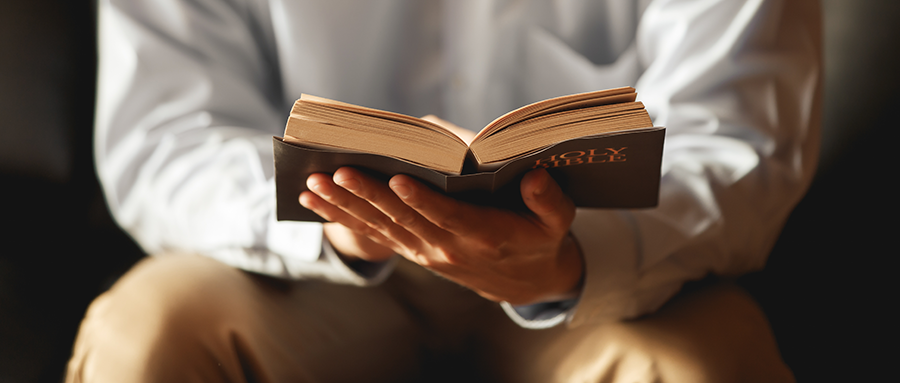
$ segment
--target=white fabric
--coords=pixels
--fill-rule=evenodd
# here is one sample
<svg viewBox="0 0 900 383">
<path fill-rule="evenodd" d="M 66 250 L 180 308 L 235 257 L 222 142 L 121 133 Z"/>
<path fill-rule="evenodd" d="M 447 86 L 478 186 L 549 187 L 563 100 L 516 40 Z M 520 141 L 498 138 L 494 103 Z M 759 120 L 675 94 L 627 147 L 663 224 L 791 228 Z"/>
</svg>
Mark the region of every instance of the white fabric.
<svg viewBox="0 0 900 383">
<path fill-rule="evenodd" d="M 323 252 L 321 224 L 275 221 L 271 135 L 281 135 L 292 102 L 301 92 L 413 115 L 433 114 L 475 131 L 496 117 L 526 103 L 558 95 L 633 84 L 658 126 L 667 126 L 660 205 L 650 210 L 579 210 L 572 230 L 584 253 L 587 271 L 584 290 L 576 309 L 559 313 L 573 325 L 635 316 L 656 309 L 686 282 L 712 272 L 729 276 L 761 268 L 787 214 L 811 182 L 817 156 L 820 77 L 818 6 L 816 1 L 710 0 L 629 1 L 625 0 L 465 0 L 303 1 L 281 0 L 101 0 L 100 5 L 100 63 L 95 156 L 105 195 L 115 218 L 150 253 L 178 250 L 199 252 L 249 270 L 293 278 L 320 277 L 343 283 L 370 284 L 390 273 L 390 264 L 370 278 L 362 278 Z"/>
</svg>

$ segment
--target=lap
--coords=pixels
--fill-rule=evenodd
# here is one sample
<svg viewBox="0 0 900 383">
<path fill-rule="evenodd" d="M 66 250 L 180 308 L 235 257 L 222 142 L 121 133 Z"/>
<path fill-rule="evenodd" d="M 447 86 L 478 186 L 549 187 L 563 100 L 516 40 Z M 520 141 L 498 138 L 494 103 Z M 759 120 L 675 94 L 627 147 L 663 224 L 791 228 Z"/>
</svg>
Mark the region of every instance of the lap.
<svg viewBox="0 0 900 383">
<path fill-rule="evenodd" d="M 454 354 L 453 364 L 479 360 L 479 370 L 492 373 L 497 380 L 519 382 L 590 381 L 637 381 L 663 376 L 662 381 L 725 381 L 763 371 L 790 378 L 779 356 L 764 316 L 750 298 L 734 286 L 721 285 L 678 297 L 657 313 L 634 321 L 545 330 L 520 329 L 493 303 L 405 261 L 384 285 L 371 289 L 314 281 L 286 282 L 243 272 L 209 259 L 195 256 L 169 256 L 148 259 L 135 267 L 110 290 L 93 303 L 81 329 L 70 368 L 70 382 L 77 375 L 108 374 L 108 381 L 172 381 L 162 371 L 191 370 L 198 381 L 230 380 L 242 381 L 249 376 L 261 381 L 398 381 L 414 372 L 417 367 Z M 463 370 L 463 366 L 443 364 L 443 370 Z"/>
<path fill-rule="evenodd" d="M 409 371 L 396 360 L 416 358 L 420 337 L 408 312 L 384 290 L 338 285 L 315 281 L 288 283 L 244 272 L 210 259 L 197 256 L 163 256 L 148 258 L 137 265 L 92 304 L 82 324 L 69 370 L 69 381 L 80 381 L 76 376 L 83 376 L 85 381 L 187 381 L 189 376 L 194 381 L 308 381 L 322 375 L 338 381 L 355 380 L 364 373 L 368 381 L 394 381 Z"/>
<path fill-rule="evenodd" d="M 544 331 L 532 331 L 497 321 L 487 336 L 492 339 L 490 352 L 497 357 L 498 380 L 521 382 L 583 382 L 592 381 L 615 382 L 793 382 L 792 374 L 782 362 L 773 336 L 763 313 L 749 295 L 738 287 L 727 283 L 718 283 L 679 295 L 654 314 L 633 320 L 580 326 L 575 328 L 558 327 Z"/>
</svg>

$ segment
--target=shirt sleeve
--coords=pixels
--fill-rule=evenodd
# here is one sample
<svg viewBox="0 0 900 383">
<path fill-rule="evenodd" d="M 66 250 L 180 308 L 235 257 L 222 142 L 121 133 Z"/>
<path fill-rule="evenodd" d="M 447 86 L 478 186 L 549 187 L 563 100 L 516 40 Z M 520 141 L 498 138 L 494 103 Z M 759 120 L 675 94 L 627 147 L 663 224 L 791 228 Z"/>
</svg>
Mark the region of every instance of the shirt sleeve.
<svg viewBox="0 0 900 383">
<path fill-rule="evenodd" d="M 656 125 L 668 128 L 663 158 L 659 207 L 645 210 L 604 210 L 578 209 L 572 231 L 584 252 L 586 269 L 584 288 L 577 304 L 562 314 L 571 326 L 639 316 L 655 310 L 677 292 L 685 281 L 702 278 L 709 273 L 731 276 L 761 269 L 788 215 L 810 184 L 817 161 L 821 102 L 820 14 L 818 1 L 694 1 L 664 0 L 651 3 L 643 14 L 636 37 L 637 52 L 643 71 L 636 86 Z"/>
<path fill-rule="evenodd" d="M 199 253 L 247 270 L 287 278 L 315 278 L 360 285 L 377 283 L 389 274 L 393 262 L 367 266 L 363 272 L 345 265 L 324 240 L 320 223 L 279 222 L 274 219 L 274 189 L 271 136 L 281 134 L 289 107 L 283 99 L 270 19 L 262 2 L 212 1 L 128 1 L 106 0 L 99 2 L 99 74 L 95 137 L 95 160 L 105 196 L 114 218 L 148 253 L 179 252 Z"/>
</svg>

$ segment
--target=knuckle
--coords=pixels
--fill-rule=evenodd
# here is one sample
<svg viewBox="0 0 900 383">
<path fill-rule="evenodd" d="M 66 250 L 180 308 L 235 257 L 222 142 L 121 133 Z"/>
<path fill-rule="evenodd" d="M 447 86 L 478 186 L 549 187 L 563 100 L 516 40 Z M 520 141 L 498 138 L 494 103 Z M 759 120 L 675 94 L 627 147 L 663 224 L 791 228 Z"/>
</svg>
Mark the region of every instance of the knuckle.
<svg viewBox="0 0 900 383">
<path fill-rule="evenodd" d="M 435 264 L 431 258 L 424 254 L 419 252 L 413 253 L 413 257 L 419 265 L 427 268 L 431 269 L 435 267 Z"/>
<path fill-rule="evenodd" d="M 461 220 L 459 216 L 455 214 L 451 214 L 440 218 L 436 223 L 440 227 L 446 230 L 451 231 L 457 231 L 465 227 L 465 223 Z"/>
<path fill-rule="evenodd" d="M 452 266 L 459 266 L 463 265 L 464 258 L 460 254 L 442 249 L 439 251 L 440 257 L 445 264 Z"/>
<path fill-rule="evenodd" d="M 345 210 L 352 209 L 353 205 L 352 200 L 341 194 L 337 193 L 328 198 L 328 201 L 333 204 L 333 205 Z"/>
<path fill-rule="evenodd" d="M 479 257 L 483 257 L 493 259 L 500 259 L 513 248 L 519 248 L 527 251 L 528 245 L 519 239 L 513 239 L 494 232 L 494 235 L 482 235 L 476 234 L 469 236 L 468 240 L 469 248 L 479 254 Z"/>
<path fill-rule="evenodd" d="M 418 215 L 411 211 L 407 211 L 407 212 L 399 214 L 392 218 L 393 222 L 405 227 L 410 228 L 418 227 L 421 223 Z"/>
<path fill-rule="evenodd" d="M 380 231 L 388 228 L 391 222 L 389 218 L 383 215 L 375 215 L 367 220 L 367 225 L 376 230 Z"/>
<path fill-rule="evenodd" d="M 485 236 L 478 239 L 478 243 L 480 247 L 484 249 L 489 250 L 488 253 L 499 253 L 499 251 L 507 246 L 507 242 L 503 239 L 496 236 Z"/>
<path fill-rule="evenodd" d="M 354 232 L 361 234 L 366 235 L 370 234 L 371 228 L 364 224 L 365 223 L 355 220 L 344 225 Z"/>
<path fill-rule="evenodd" d="M 364 227 L 360 228 L 359 232 L 364 235 L 371 238 L 379 236 L 380 232 L 374 228 L 364 225 L 362 226 Z"/>
<path fill-rule="evenodd" d="M 414 246 L 411 244 L 409 244 L 410 239 L 410 235 L 405 229 L 398 225 L 392 223 L 382 231 L 385 236 L 399 240 L 399 241 L 408 243 L 408 246 Z"/>
<path fill-rule="evenodd" d="M 354 192 L 357 196 L 368 201 L 373 204 L 377 204 L 381 202 L 383 198 L 379 192 L 370 188 L 365 188 Z"/>
<path fill-rule="evenodd" d="M 422 209 L 428 209 L 431 205 L 430 201 L 432 201 L 431 199 L 423 197 L 417 193 L 412 193 L 412 194 L 403 199 L 403 203 L 417 210 Z"/>
</svg>

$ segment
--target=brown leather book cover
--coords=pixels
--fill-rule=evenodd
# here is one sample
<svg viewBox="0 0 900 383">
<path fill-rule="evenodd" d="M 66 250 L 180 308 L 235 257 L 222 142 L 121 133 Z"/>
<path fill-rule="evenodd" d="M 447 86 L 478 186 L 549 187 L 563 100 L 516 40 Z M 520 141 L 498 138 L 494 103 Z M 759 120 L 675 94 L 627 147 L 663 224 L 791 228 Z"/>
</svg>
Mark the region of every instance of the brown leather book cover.
<svg viewBox="0 0 900 383">
<path fill-rule="evenodd" d="M 519 190 L 519 182 L 526 172 L 539 167 L 545 168 L 578 207 L 597 208 L 645 208 L 657 206 L 658 200 L 661 158 L 665 134 L 665 128 L 648 128 L 621 133 L 568 140 L 516 158 L 495 171 L 478 173 L 465 170 L 459 175 L 447 175 L 403 160 L 379 155 L 305 147 L 284 142 L 280 137 L 273 137 L 276 185 L 277 220 L 284 220 L 325 222 L 321 217 L 299 204 L 298 196 L 307 189 L 306 180 L 311 173 L 332 173 L 342 166 L 353 166 L 385 181 L 395 174 L 407 174 L 446 194 L 471 203 L 514 209 L 525 209 Z"/>
</svg>

